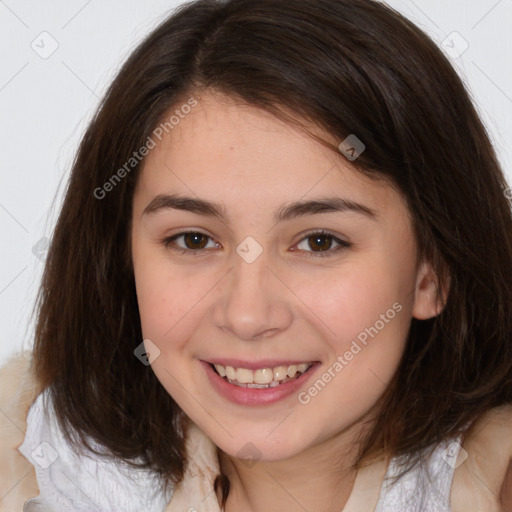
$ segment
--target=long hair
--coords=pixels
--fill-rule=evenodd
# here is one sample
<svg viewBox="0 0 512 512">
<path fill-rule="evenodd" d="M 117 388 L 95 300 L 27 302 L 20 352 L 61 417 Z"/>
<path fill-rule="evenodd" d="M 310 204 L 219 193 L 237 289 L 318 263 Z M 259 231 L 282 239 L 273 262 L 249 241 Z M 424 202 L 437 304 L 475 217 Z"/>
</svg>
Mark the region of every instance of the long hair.
<svg viewBox="0 0 512 512">
<path fill-rule="evenodd" d="M 361 444 L 357 466 L 380 452 L 405 456 L 412 465 L 422 449 L 460 432 L 486 410 L 512 401 L 512 222 L 510 205 L 504 194 L 506 184 L 491 143 L 460 78 L 434 42 L 400 14 L 375 0 L 198 0 L 180 6 L 138 46 L 115 78 L 82 140 L 73 165 L 62 209 L 51 241 L 37 303 L 38 311 L 33 362 L 39 382 L 49 389 L 59 422 L 71 442 L 88 446 L 89 437 L 132 465 L 154 469 L 167 482 L 179 483 L 184 475 L 187 418 L 153 373 L 133 355 L 142 338 L 130 249 L 131 202 L 142 162 L 130 160 L 173 109 L 194 100 L 195 91 L 215 90 L 264 110 L 292 124 L 320 126 L 340 142 L 353 133 L 367 146 L 353 166 L 372 178 L 388 180 L 403 195 L 411 215 L 419 257 L 429 259 L 439 276 L 439 289 L 450 286 L 444 310 L 432 320 L 412 320 L 405 350 L 396 373 L 384 393 L 376 423 Z M 337 144 L 323 142 L 340 155 Z"/>
</svg>

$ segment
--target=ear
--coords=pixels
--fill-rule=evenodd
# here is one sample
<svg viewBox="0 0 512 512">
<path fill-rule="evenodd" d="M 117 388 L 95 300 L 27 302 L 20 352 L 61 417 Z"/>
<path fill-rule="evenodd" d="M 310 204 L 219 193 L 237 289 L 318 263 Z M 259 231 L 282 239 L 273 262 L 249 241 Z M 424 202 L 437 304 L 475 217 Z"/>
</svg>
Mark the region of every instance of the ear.
<svg viewBox="0 0 512 512">
<path fill-rule="evenodd" d="M 438 296 L 439 283 L 438 278 L 429 262 L 423 261 L 419 266 L 415 288 L 415 298 L 412 313 L 413 317 L 420 320 L 425 320 L 436 316 L 441 313 L 446 303 L 449 285 L 449 277 L 447 280 L 447 285 L 442 294 L 442 301 L 438 300 Z"/>
</svg>

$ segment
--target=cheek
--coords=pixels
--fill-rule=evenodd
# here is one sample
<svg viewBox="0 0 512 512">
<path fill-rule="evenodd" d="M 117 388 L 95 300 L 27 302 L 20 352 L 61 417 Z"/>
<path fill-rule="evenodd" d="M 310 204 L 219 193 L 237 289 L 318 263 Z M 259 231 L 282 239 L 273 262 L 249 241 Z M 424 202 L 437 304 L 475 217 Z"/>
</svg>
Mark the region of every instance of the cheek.
<svg viewBox="0 0 512 512">
<path fill-rule="evenodd" d="M 328 410 L 333 406 L 345 406 L 356 415 L 369 408 L 382 393 L 398 367 L 405 345 L 410 322 L 407 288 L 397 275 L 381 267 L 362 266 L 358 269 L 354 266 L 337 279 L 318 280 L 301 289 L 305 303 L 314 305 L 314 314 L 309 316 L 323 334 L 327 349 L 323 373 L 319 377 L 322 381 L 304 396 L 304 404 L 322 391 L 322 397 L 315 402 Z"/>
<path fill-rule="evenodd" d="M 184 330 L 194 316 L 193 311 L 200 298 L 183 279 L 177 278 L 170 279 L 157 272 L 156 267 L 140 273 L 137 278 L 137 297 L 143 335 L 155 341 L 162 349 L 169 348 L 174 345 L 173 340 L 181 340 L 187 337 Z"/>
<path fill-rule="evenodd" d="M 150 339 L 163 348 L 162 343 L 165 338 L 165 334 L 171 330 L 179 317 L 183 316 L 188 305 L 187 292 L 188 288 L 185 283 L 185 279 L 179 272 L 174 274 L 171 279 L 168 265 L 156 252 L 145 247 L 139 247 L 134 243 L 133 254 L 133 260 L 135 283 L 143 336 Z"/>
<path fill-rule="evenodd" d="M 133 249 L 133 261 L 137 300 L 139 308 L 142 330 L 144 338 L 149 338 L 153 340 L 160 337 L 158 334 L 164 329 L 167 315 L 166 312 L 168 306 L 167 302 L 168 298 L 161 280 L 161 270 L 159 265 L 148 255 L 144 254 L 143 250 Z"/>
<path fill-rule="evenodd" d="M 333 273 L 312 281 L 297 283 L 298 294 L 310 310 L 309 315 L 325 335 L 333 349 L 338 353 L 349 348 L 352 340 L 359 336 L 364 342 L 364 334 L 376 327 L 379 337 L 396 338 L 396 333 L 404 331 L 404 323 L 408 325 L 405 303 L 407 296 L 404 292 L 407 287 L 390 272 L 362 265 L 359 267 L 345 268 L 341 274 L 333 278 Z"/>
<path fill-rule="evenodd" d="M 409 323 L 400 292 L 400 286 L 375 274 L 354 271 L 347 277 L 324 286 L 303 291 L 309 293 L 308 303 L 315 304 L 314 311 L 318 317 L 315 323 L 322 331 L 329 351 L 322 370 L 299 397 L 299 402 L 310 412 L 307 427 L 311 435 L 322 430 L 324 437 L 332 435 L 367 413 L 376 403 L 395 373 L 404 350 Z"/>
<path fill-rule="evenodd" d="M 139 252 L 134 251 L 134 271 L 138 304 L 143 336 L 152 340 L 159 348 L 163 354 L 167 353 L 170 357 L 174 351 L 183 349 L 206 314 L 205 308 L 208 304 L 208 295 L 213 289 L 219 276 L 191 269 L 184 266 L 171 265 L 164 255 L 157 254 L 159 251 L 143 248 Z"/>
<path fill-rule="evenodd" d="M 318 419 L 313 422 L 318 429 L 325 424 L 332 424 L 332 432 L 339 428 L 343 418 L 333 419 L 333 411 L 346 410 L 346 418 L 355 418 L 368 411 L 381 395 L 397 369 L 404 349 L 410 322 L 408 285 L 406 281 L 410 277 L 405 268 L 403 273 L 396 272 L 385 265 L 364 265 L 354 265 L 346 268 L 340 276 L 335 279 L 321 279 L 302 288 L 301 292 L 306 298 L 304 302 L 314 305 L 315 323 L 322 332 L 329 347 L 329 353 L 322 372 L 301 397 L 301 403 L 308 404 L 315 409 Z"/>
</svg>

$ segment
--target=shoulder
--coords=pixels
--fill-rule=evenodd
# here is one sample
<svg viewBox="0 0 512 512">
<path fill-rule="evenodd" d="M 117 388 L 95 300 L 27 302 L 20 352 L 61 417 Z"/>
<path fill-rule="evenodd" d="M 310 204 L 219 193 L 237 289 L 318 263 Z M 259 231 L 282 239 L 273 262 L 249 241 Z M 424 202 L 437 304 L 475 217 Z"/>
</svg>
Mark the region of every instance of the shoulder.
<svg viewBox="0 0 512 512">
<path fill-rule="evenodd" d="M 28 351 L 11 357 L 0 369 L 0 459 L 2 463 L 0 467 L 0 512 L 16 510 L 21 510 L 25 501 L 39 493 L 33 466 L 25 459 L 17 449 L 23 442 L 26 430 L 26 421 L 28 410 L 39 391 L 38 387 L 31 370 L 31 355 Z"/>
<path fill-rule="evenodd" d="M 476 421 L 462 445 L 456 465 L 451 494 L 451 503 L 453 512 L 460 512 L 470 510 L 490 512 L 503 512 L 512 510 L 512 404 L 508 404 L 493 409 L 484 414 Z"/>
</svg>

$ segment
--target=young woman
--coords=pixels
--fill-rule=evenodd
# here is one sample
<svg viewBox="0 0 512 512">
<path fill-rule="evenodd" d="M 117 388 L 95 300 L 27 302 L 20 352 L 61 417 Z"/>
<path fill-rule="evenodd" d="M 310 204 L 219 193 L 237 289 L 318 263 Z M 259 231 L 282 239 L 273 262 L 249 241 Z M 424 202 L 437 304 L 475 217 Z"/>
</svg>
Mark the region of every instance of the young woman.
<svg viewBox="0 0 512 512">
<path fill-rule="evenodd" d="M 5 416 L 24 428 L 8 432 L 2 457 L 21 482 L 0 501 L 0 510 L 90 511 L 378 511 L 508 511 L 512 509 L 512 218 L 504 177 L 483 126 L 459 77 L 434 43 L 414 25 L 383 4 L 370 0 L 200 0 L 184 5 L 158 27 L 129 58 L 109 90 L 81 143 L 48 255 L 38 303 L 38 321 L 33 354 L 14 361 L 3 369 L 2 384 L 19 390 L 14 399 L 1 401 Z"/>
</svg>

